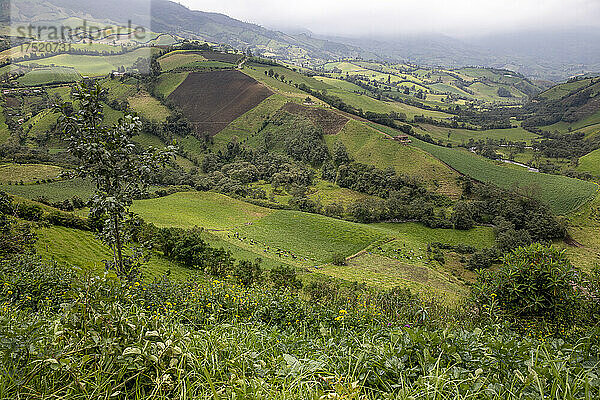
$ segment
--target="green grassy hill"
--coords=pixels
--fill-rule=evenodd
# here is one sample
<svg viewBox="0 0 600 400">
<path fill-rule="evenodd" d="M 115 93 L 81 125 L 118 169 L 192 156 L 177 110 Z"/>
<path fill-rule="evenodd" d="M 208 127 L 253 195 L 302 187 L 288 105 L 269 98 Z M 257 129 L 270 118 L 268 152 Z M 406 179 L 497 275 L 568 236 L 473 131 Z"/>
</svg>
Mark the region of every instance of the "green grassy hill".
<svg viewBox="0 0 600 400">
<path fill-rule="evenodd" d="M 21 63 L 24 65 L 30 65 L 34 64 L 41 65 L 67 67 L 74 69 L 80 74 L 86 76 L 101 76 L 106 75 L 113 71 L 115 71 L 120 67 L 128 68 L 133 66 L 134 62 L 141 58 L 149 59 L 150 55 L 153 50 L 150 48 L 141 48 L 122 54 L 105 56 L 95 55 L 62 54 L 32 61 L 25 61 Z"/>
<path fill-rule="evenodd" d="M 577 171 L 588 172 L 597 177 L 600 177 L 600 148 L 584 156 L 579 159 L 579 164 L 577 168 Z"/>
<path fill-rule="evenodd" d="M 568 214 L 593 198 L 599 189 L 597 184 L 563 176 L 529 172 L 527 170 L 510 168 L 500 165 L 464 150 L 438 146 L 415 139 L 413 139 L 413 145 L 431 154 L 460 173 L 471 177 L 479 181 L 492 183 L 501 187 L 508 189 L 520 188 L 539 198 L 543 202 L 550 206 L 554 212 L 561 215 Z M 382 131 L 393 135 L 397 132 L 391 128 L 370 124 Z"/>
<path fill-rule="evenodd" d="M 281 263 L 291 265 L 314 274 L 323 274 L 346 280 L 364 282 L 377 286 L 391 287 L 399 284 L 421 291 L 427 291 L 438 282 L 438 288 L 456 300 L 464 290 L 464 283 L 475 278 L 456 259 L 449 262 L 447 268 L 427 260 L 426 250 L 428 243 L 435 241 L 451 244 L 463 243 L 479 248 L 491 246 L 494 240 L 493 229 L 486 227 L 479 227 L 469 231 L 442 230 L 427 228 L 419 224 L 360 224 L 302 212 L 283 210 L 271 210 L 210 192 L 187 192 L 156 199 L 136 201 L 132 210 L 138 213 L 147 221 L 162 226 L 171 226 L 184 228 L 203 227 L 220 240 L 236 252 L 243 251 L 246 256 L 260 257 L 270 265 Z M 330 264 L 333 254 L 340 254 L 346 257 L 355 256 L 348 267 L 336 267 Z M 410 258 L 398 259 L 392 249 L 401 248 L 401 252 Z M 373 262 L 373 257 L 386 264 L 386 268 L 379 270 Z M 420 273 L 414 274 L 415 268 Z"/>
<path fill-rule="evenodd" d="M 56 67 L 53 66 L 45 68 L 35 68 L 18 79 L 19 83 L 26 86 L 35 86 L 58 83 L 62 83 L 75 82 L 81 79 L 80 73 L 73 68 L 63 67 Z"/>
<path fill-rule="evenodd" d="M 419 177 L 436 191 L 455 197 L 459 195 L 460 191 L 456 179 L 458 175 L 444 164 L 426 152 L 412 146 L 406 146 L 391 139 L 377 130 L 360 121 L 350 120 L 338 135 L 326 136 L 327 142 L 331 148 L 335 142 L 340 141 L 348 149 L 349 155 L 359 162 L 375 166 L 382 169 L 391 166 L 400 174 Z"/>
</svg>

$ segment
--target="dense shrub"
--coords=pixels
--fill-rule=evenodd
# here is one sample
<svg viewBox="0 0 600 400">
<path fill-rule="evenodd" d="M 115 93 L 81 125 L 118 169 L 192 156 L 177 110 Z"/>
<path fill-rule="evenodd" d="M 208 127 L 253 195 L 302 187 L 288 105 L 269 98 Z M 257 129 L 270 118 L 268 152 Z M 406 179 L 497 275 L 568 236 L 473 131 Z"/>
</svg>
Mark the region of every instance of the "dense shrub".
<svg viewBox="0 0 600 400">
<path fill-rule="evenodd" d="M 41 207 L 37 205 L 31 204 L 21 203 L 15 206 L 15 211 L 16 215 L 21 218 L 30 221 L 40 221 L 44 213 Z"/>
<path fill-rule="evenodd" d="M 355 285 L 341 287 L 331 282 L 307 287 L 311 302 L 289 292 L 267 287 L 250 288 L 214 280 L 200 280 L 176 283 L 164 277 L 148 283 L 142 281 L 122 283 L 111 274 L 100 277 L 84 277 L 59 267 L 50 268 L 39 261 L 21 259 L 2 264 L 3 274 L 23 295 L 42 300 L 36 304 L 15 299 L 12 290 L 0 290 L 0 357 L 1 361 L 0 392 L 3 398 L 47 397 L 48 393 L 68 399 L 112 396 L 116 398 L 184 398 L 211 397 L 246 398 L 297 398 L 369 398 L 386 397 L 506 399 L 554 397 L 551 393 L 561 393 L 561 399 L 590 399 L 600 394 L 600 383 L 594 374 L 600 350 L 597 336 L 584 334 L 572 339 L 534 336 L 525 337 L 506 324 L 483 323 L 476 327 L 469 326 L 470 313 L 460 329 L 456 327 L 456 314 L 432 300 L 424 300 L 401 287 L 377 293 Z"/>
<path fill-rule="evenodd" d="M 87 220 L 70 213 L 55 211 L 50 213 L 45 216 L 46 221 L 53 225 L 60 226 L 82 230 L 90 230 L 90 226 Z"/>
<path fill-rule="evenodd" d="M 579 310 L 584 303 L 597 302 L 584 287 L 582 281 L 582 273 L 571 264 L 564 253 L 552 247 L 547 247 L 537 243 L 527 247 L 522 247 L 515 250 L 503 257 L 501 269 L 495 273 L 487 271 L 481 274 L 473 292 L 478 304 L 494 304 L 503 313 L 515 318 L 524 319 L 540 319 L 554 323 L 570 325 L 585 322 L 580 320 Z"/>
<path fill-rule="evenodd" d="M 246 260 L 239 260 L 235 265 L 232 272 L 233 274 L 243 285 L 248 286 L 261 282 L 263 277 L 263 273 L 262 269 L 260 265 L 262 260 L 258 259 L 254 262 Z"/>
</svg>

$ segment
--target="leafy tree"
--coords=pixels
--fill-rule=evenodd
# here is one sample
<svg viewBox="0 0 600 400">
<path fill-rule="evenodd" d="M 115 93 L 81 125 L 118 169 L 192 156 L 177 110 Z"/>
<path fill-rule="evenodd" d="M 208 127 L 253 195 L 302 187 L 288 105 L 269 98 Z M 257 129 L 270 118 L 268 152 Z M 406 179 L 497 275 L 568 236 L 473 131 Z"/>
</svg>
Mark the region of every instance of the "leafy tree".
<svg viewBox="0 0 600 400">
<path fill-rule="evenodd" d="M 518 318 L 542 318 L 550 322 L 567 322 L 575 316 L 575 310 L 582 299 L 579 289 L 581 274 L 570 262 L 563 251 L 538 244 L 533 244 L 527 247 L 518 248 L 503 258 L 503 264 L 499 271 L 495 272 L 487 271 L 479 277 L 478 282 L 474 287 L 474 294 L 477 300 L 484 304 L 493 300 L 503 312 Z"/>
<path fill-rule="evenodd" d="M 455 204 L 452 215 L 452 221 L 454 229 L 463 230 L 469 230 L 473 228 L 475 223 L 473 219 L 473 212 L 471 208 L 467 202 L 461 201 Z"/>
<path fill-rule="evenodd" d="M 91 179 L 96 187 L 95 193 L 90 203 L 90 214 L 95 216 L 104 215 L 108 216 L 101 234 L 102 239 L 110 246 L 113 252 L 112 266 L 118 274 L 128 276 L 135 271 L 126 270 L 123 255 L 123 249 L 129 242 L 126 223 L 132 218 L 130 207 L 134 199 L 146 193 L 153 174 L 161 167 L 167 164 L 174 151 L 173 147 L 160 151 L 152 147 L 140 152 L 131 138 L 141 132 L 140 118 L 127 114 L 112 126 L 107 126 L 104 121 L 102 102 L 103 92 L 98 83 L 88 83 L 84 81 L 76 85 L 73 95 L 73 99 L 78 108 L 72 112 L 64 106 L 57 106 L 57 111 L 61 113 L 59 120 L 65 139 L 68 144 L 68 152 L 78 160 L 78 165 L 71 174 L 76 177 Z"/>
<path fill-rule="evenodd" d="M 14 218 L 15 208 L 11 197 L 4 192 L 0 192 L 0 260 L 16 254 L 20 254 L 34 251 L 33 246 L 38 239 L 27 224 L 18 223 Z"/>
</svg>

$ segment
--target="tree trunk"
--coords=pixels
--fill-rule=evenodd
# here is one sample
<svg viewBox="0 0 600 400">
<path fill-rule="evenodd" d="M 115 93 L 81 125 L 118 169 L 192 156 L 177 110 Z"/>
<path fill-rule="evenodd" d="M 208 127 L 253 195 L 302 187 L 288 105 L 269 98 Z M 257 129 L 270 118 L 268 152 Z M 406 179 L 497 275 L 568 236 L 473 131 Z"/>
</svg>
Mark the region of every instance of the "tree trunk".
<svg viewBox="0 0 600 400">
<path fill-rule="evenodd" d="M 119 274 L 123 272 L 123 271 L 122 248 L 120 234 L 118 215 L 116 213 L 113 217 L 114 221 L 115 239 L 115 244 L 117 257 L 116 264 L 117 273 Z"/>
</svg>

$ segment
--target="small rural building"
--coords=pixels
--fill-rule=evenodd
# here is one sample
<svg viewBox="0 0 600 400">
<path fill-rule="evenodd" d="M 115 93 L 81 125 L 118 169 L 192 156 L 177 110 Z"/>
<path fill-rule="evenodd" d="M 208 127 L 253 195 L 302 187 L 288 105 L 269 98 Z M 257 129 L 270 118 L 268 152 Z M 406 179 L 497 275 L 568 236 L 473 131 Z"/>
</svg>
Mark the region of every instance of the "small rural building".
<svg viewBox="0 0 600 400">
<path fill-rule="evenodd" d="M 407 145 L 411 143 L 411 140 L 409 136 L 407 135 L 398 135 L 393 137 L 393 140 L 397 141 L 403 144 Z"/>
</svg>

